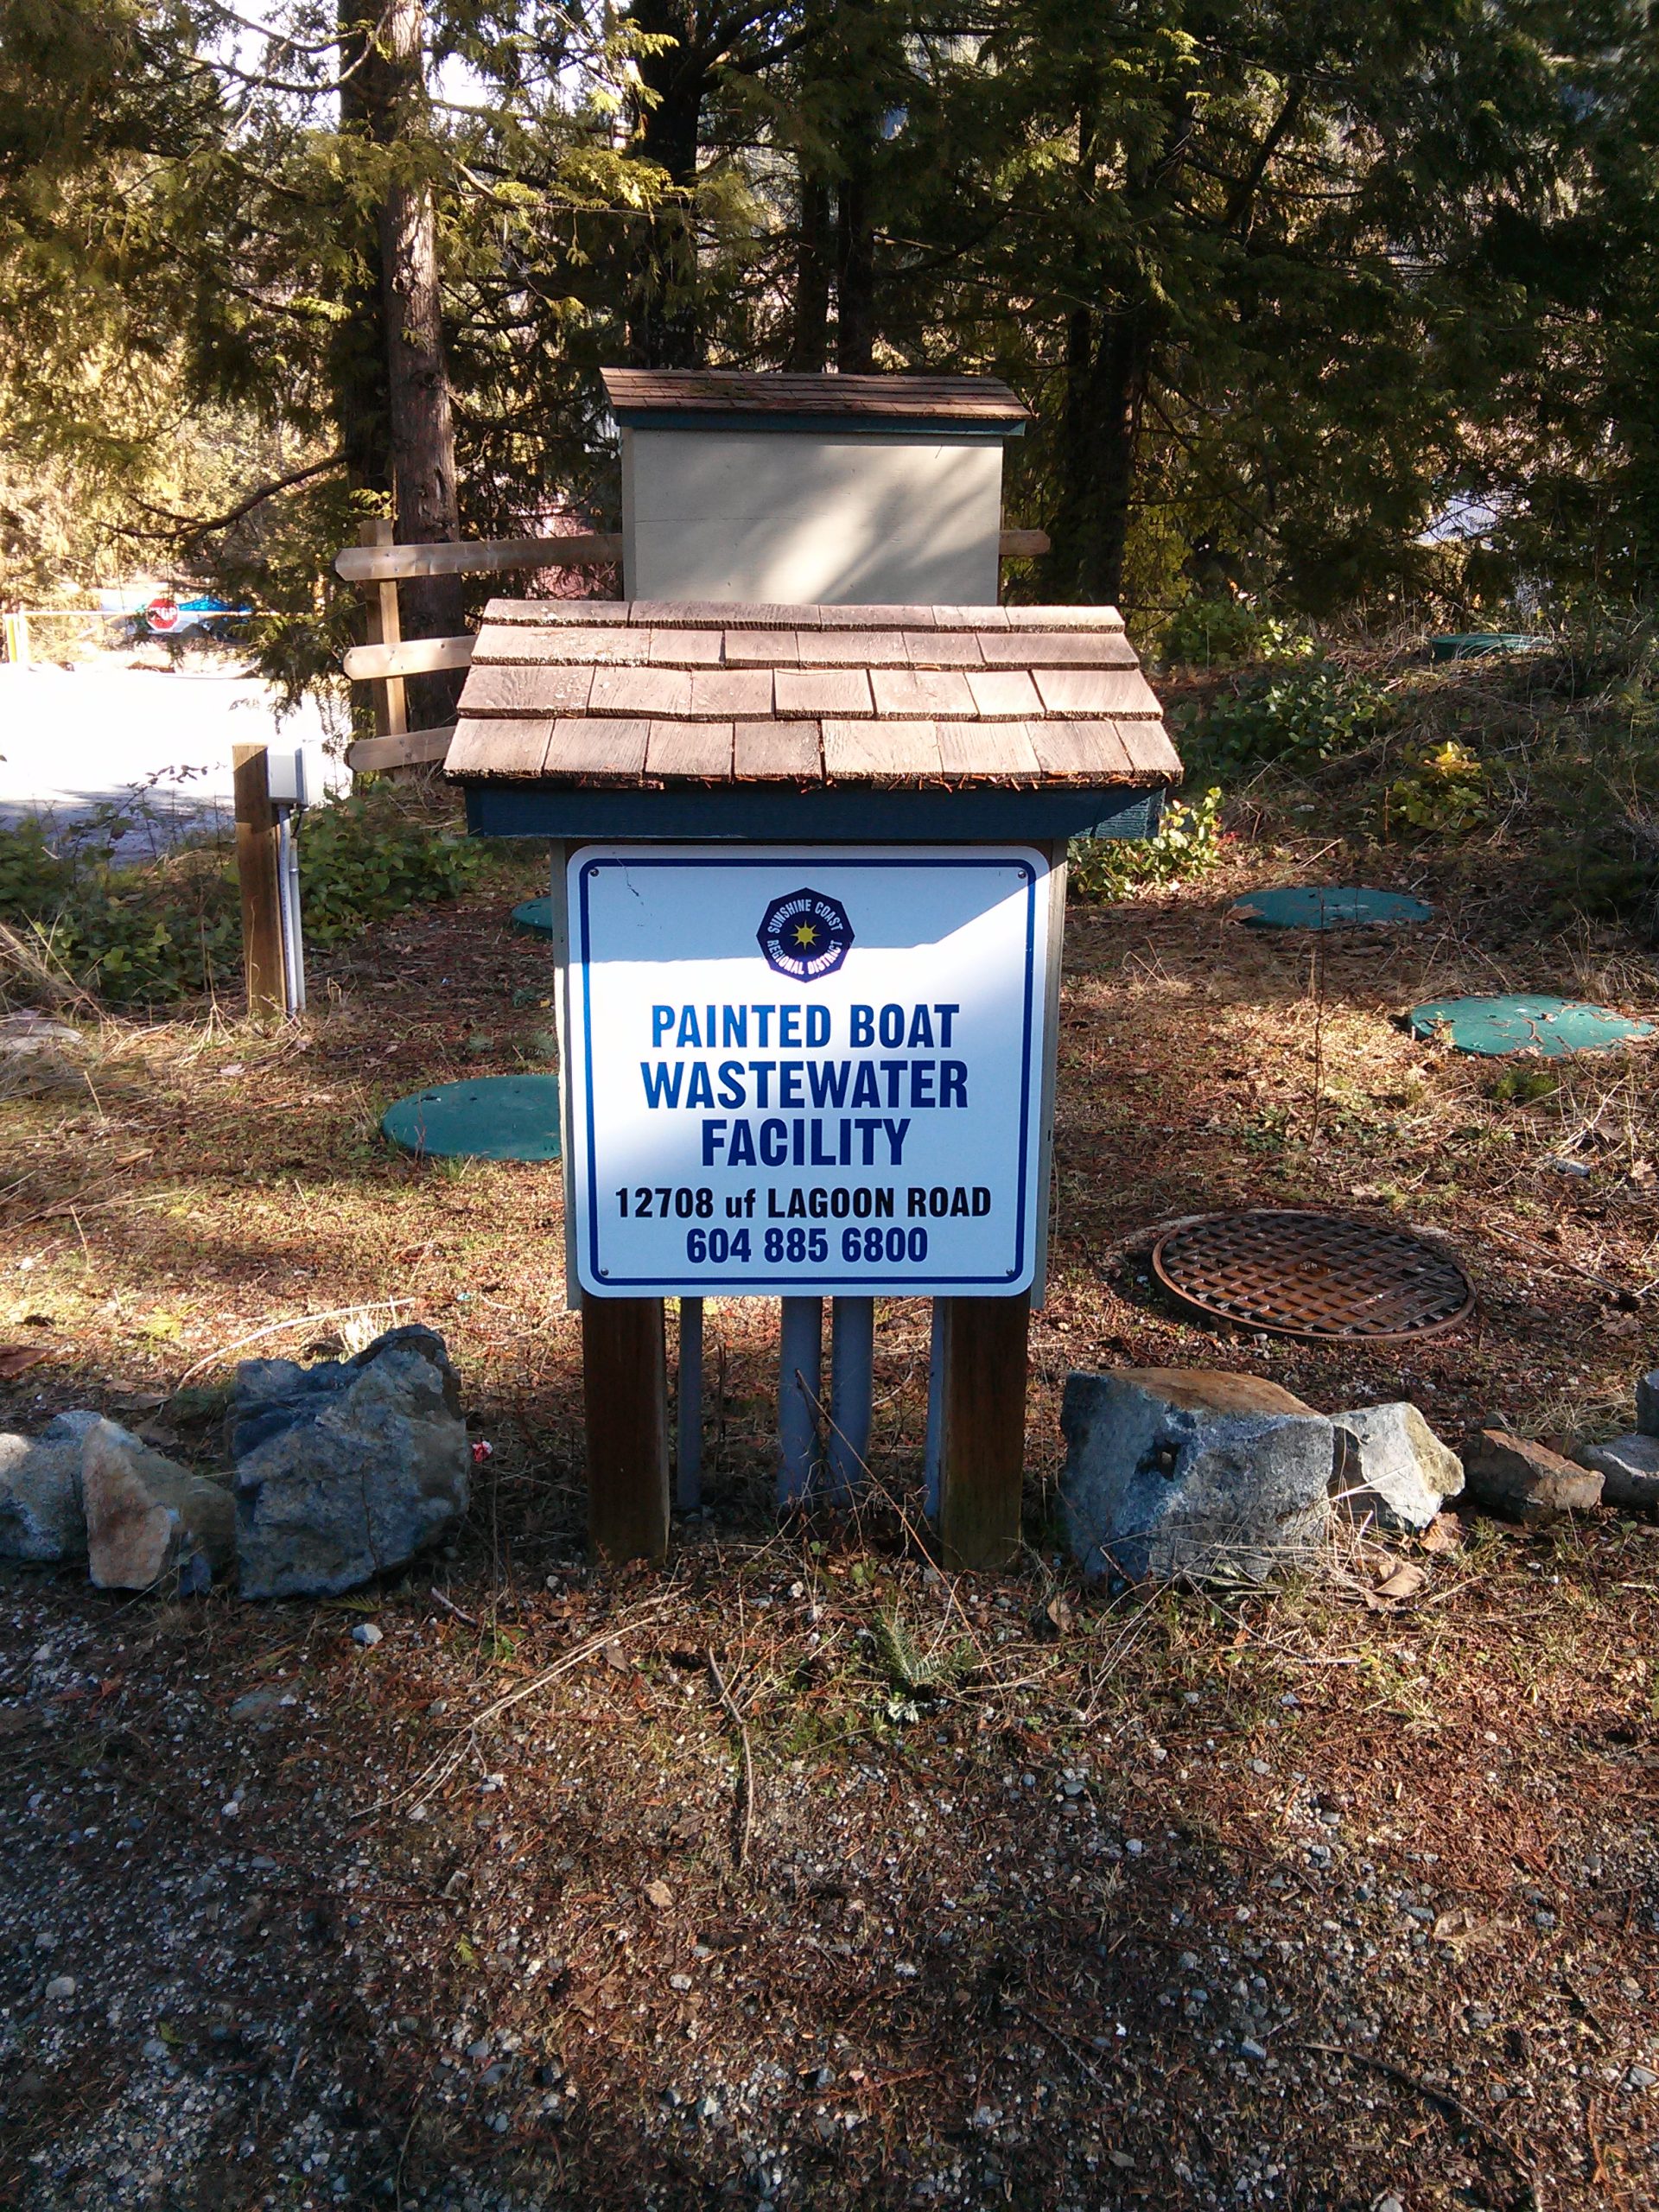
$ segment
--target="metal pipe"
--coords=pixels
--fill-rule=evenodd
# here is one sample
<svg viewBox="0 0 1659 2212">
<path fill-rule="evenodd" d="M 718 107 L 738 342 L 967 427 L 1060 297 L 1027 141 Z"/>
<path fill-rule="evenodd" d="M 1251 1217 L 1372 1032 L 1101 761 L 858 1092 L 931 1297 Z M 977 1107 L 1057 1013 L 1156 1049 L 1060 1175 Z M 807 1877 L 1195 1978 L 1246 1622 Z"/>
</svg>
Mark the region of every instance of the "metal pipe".
<svg viewBox="0 0 1659 2212">
<path fill-rule="evenodd" d="M 830 1493 L 836 1503 L 849 1503 L 865 1478 L 873 1414 L 874 1299 L 836 1297 L 832 1301 L 831 1391 L 828 1465 Z"/>
<path fill-rule="evenodd" d="M 780 1507 L 806 1501 L 811 1489 L 818 1455 L 817 1415 L 821 1395 L 823 1306 L 821 1298 L 798 1297 L 782 1300 L 779 1422 L 780 1453 L 777 1497 Z"/>
<path fill-rule="evenodd" d="M 942 1401 L 944 1367 L 944 1318 L 942 1302 L 937 1299 L 931 1302 L 925 1463 L 925 1511 L 929 1521 L 938 1522 L 940 1491 Z"/>
<path fill-rule="evenodd" d="M 277 808 L 279 909 L 283 962 L 285 1011 L 291 1019 L 305 1011 L 306 991 L 297 842 L 293 832 L 293 809 L 283 804 Z"/>
<path fill-rule="evenodd" d="M 683 1513 L 699 1509 L 702 1498 L 702 1418 L 704 1306 L 702 1297 L 682 1297 L 678 1302 L 677 1402 L 676 1505 Z"/>
</svg>

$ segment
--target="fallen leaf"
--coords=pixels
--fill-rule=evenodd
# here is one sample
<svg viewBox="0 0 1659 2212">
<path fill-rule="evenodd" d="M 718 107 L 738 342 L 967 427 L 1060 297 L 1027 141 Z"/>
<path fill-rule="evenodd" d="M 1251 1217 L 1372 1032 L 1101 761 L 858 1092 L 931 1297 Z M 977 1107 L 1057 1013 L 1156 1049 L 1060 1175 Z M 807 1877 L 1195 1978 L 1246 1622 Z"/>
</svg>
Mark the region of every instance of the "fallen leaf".
<svg viewBox="0 0 1659 2212">
<path fill-rule="evenodd" d="M 1411 1561 L 1400 1563 L 1389 1576 L 1377 1585 L 1376 1596 L 1398 1601 L 1404 1601 L 1417 1595 L 1426 1585 L 1427 1577 L 1424 1570 Z"/>
<path fill-rule="evenodd" d="M 8 1380 L 12 1379 L 51 1357 L 48 1350 L 25 1345 L 0 1346 L 0 1379 Z"/>
<path fill-rule="evenodd" d="M 666 1910 L 671 1908 L 673 1902 L 672 1893 L 668 1885 L 658 1878 L 644 1885 L 644 1893 L 648 1902 L 658 1910 Z"/>
<path fill-rule="evenodd" d="M 1454 1514 L 1442 1512 L 1420 1534 L 1418 1541 L 1422 1549 L 1432 1554 L 1443 1554 L 1461 1548 L 1464 1539 L 1463 1525 Z"/>
<path fill-rule="evenodd" d="M 631 1672 L 632 1668 L 632 1661 L 619 1642 L 613 1641 L 605 1646 L 602 1656 L 607 1664 L 619 1672 Z"/>
<path fill-rule="evenodd" d="M 1500 1931 L 1497 1922 L 1482 1918 L 1470 1907 L 1455 1907 L 1440 1913 L 1431 1929 L 1432 1937 L 1460 1953 L 1466 1949 L 1487 1947 L 1498 1942 Z"/>
</svg>

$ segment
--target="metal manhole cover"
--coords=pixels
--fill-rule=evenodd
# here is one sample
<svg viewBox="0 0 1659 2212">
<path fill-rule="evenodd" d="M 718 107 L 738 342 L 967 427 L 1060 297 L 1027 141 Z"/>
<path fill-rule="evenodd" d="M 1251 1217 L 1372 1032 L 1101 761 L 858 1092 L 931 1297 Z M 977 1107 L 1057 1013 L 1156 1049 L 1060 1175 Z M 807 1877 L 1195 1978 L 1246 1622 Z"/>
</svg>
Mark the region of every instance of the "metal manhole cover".
<svg viewBox="0 0 1659 2212">
<path fill-rule="evenodd" d="M 1153 1249 L 1153 1268 L 1160 1281 L 1183 1303 L 1242 1325 L 1313 1340 L 1395 1341 L 1431 1335 L 1452 1327 L 1472 1310 L 1474 1293 L 1461 1268 L 1442 1251 L 1408 1233 L 1352 1217 L 1313 1211 L 1261 1210 L 1211 1217 L 1167 1233 Z"/>
</svg>

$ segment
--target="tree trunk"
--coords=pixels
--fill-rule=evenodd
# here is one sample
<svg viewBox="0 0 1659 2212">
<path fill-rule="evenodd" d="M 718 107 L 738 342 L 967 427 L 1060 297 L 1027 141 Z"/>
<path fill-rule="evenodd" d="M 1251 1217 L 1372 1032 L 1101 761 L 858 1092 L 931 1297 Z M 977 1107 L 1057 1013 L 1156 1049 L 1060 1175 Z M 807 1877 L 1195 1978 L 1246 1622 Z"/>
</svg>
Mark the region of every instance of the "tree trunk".
<svg viewBox="0 0 1659 2212">
<path fill-rule="evenodd" d="M 391 493 L 386 349 L 383 323 L 383 280 L 378 225 L 371 217 L 353 223 L 350 208 L 342 205 L 340 219 L 348 233 L 344 241 L 358 270 L 345 289 L 343 319 L 335 326 L 329 340 L 329 365 L 335 412 L 350 488 L 385 495 Z M 376 54 L 355 67 L 361 53 L 365 0 L 338 0 L 339 48 L 344 78 L 340 96 L 341 129 L 346 135 L 373 136 L 372 118 L 386 99 L 385 58 Z"/>
<path fill-rule="evenodd" d="M 398 543 L 442 542 L 459 537 L 459 519 L 453 419 L 442 333 L 435 209 L 430 181 L 405 175 L 390 180 L 379 217 L 390 458 Z M 389 0 L 381 20 L 385 92 L 371 120 L 372 134 L 385 147 L 419 142 L 426 136 L 425 16 L 423 0 Z M 463 587 L 458 576 L 414 580 L 401 589 L 405 637 L 458 634 L 463 626 Z M 461 683 L 459 675 L 410 679 L 411 723 L 419 728 L 451 720 Z"/>
<path fill-rule="evenodd" d="M 785 366 L 793 372 L 822 372 L 828 362 L 830 294 L 832 273 L 832 233 L 830 194 L 827 181 L 807 172 L 803 164 L 800 183 L 800 222 L 791 344 Z"/>
<path fill-rule="evenodd" d="M 840 188 L 837 233 L 837 367 L 842 373 L 869 373 L 873 370 L 875 332 L 875 268 L 869 148 L 854 143 L 848 148 L 848 173 Z"/>
<path fill-rule="evenodd" d="M 1101 310 L 1077 308 L 1069 323 L 1061 446 L 1063 491 L 1051 532 L 1050 588 L 1057 603 L 1115 604 L 1121 597 L 1141 416 L 1147 388 L 1154 330 L 1154 309 L 1141 299 Z"/>
<path fill-rule="evenodd" d="M 639 59 L 639 77 L 655 99 L 639 105 L 637 152 L 664 170 L 678 196 L 651 218 L 633 257 L 627 285 L 628 347 L 632 365 L 645 367 L 696 367 L 705 359 L 699 308 L 699 271 L 693 197 L 697 181 L 702 107 L 711 73 L 695 0 L 637 0 L 631 13 L 639 29 L 673 39 L 674 44 Z"/>
</svg>

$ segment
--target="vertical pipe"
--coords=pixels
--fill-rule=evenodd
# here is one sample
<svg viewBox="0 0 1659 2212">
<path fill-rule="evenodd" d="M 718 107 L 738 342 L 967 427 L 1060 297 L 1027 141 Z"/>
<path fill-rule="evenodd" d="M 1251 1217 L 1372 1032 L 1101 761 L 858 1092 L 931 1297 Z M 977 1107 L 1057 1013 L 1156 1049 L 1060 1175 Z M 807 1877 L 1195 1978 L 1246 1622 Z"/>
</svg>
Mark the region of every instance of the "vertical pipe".
<svg viewBox="0 0 1659 2212">
<path fill-rule="evenodd" d="M 676 1503 L 681 1512 L 694 1512 L 701 1505 L 702 1421 L 704 1304 L 701 1297 L 682 1297 L 678 1302 L 677 1402 Z"/>
<path fill-rule="evenodd" d="M 939 1509 L 944 1361 L 944 1317 L 943 1301 L 936 1300 L 931 1302 L 925 1463 L 925 1510 L 927 1519 L 937 1523 Z"/>
<path fill-rule="evenodd" d="M 838 1504 L 849 1503 L 866 1475 L 873 1409 L 874 1299 L 838 1296 L 832 1300 L 831 1393 L 828 1462 L 830 1495 Z"/>
<path fill-rule="evenodd" d="M 294 810 L 285 805 L 277 809 L 279 893 L 281 912 L 286 1013 L 292 1019 L 305 1011 L 306 992 L 297 843 L 294 830 Z"/>
<path fill-rule="evenodd" d="M 817 1452 L 817 1414 L 821 1392 L 823 1302 L 819 1298 L 798 1297 L 782 1300 L 779 1424 L 780 1454 L 777 1495 L 780 1508 L 805 1501 L 810 1491 Z"/>
</svg>

